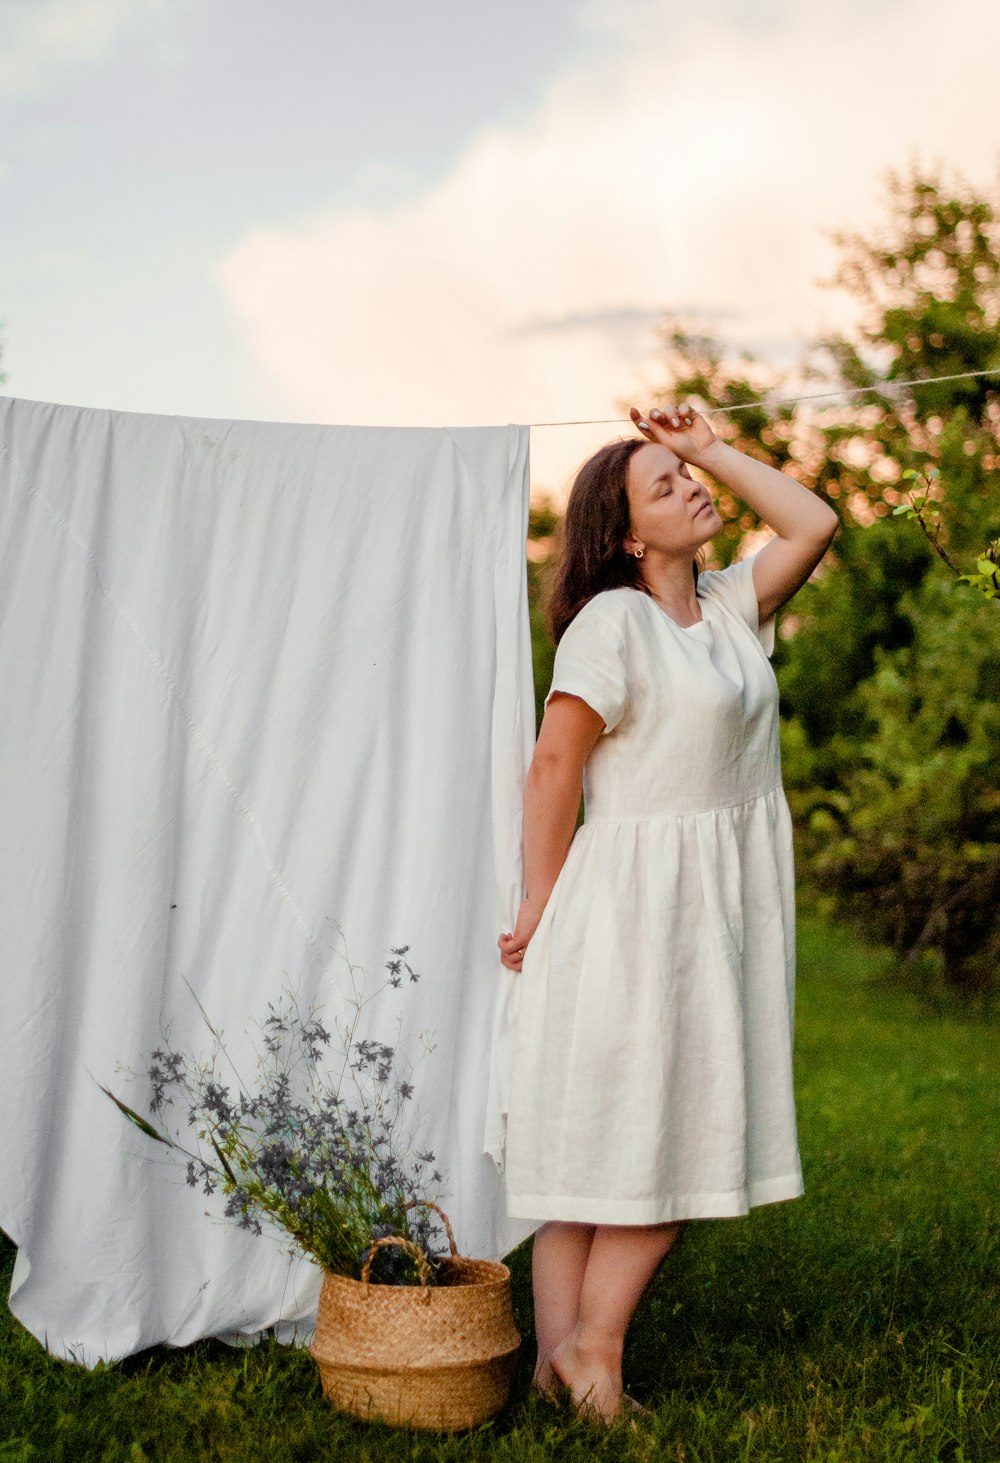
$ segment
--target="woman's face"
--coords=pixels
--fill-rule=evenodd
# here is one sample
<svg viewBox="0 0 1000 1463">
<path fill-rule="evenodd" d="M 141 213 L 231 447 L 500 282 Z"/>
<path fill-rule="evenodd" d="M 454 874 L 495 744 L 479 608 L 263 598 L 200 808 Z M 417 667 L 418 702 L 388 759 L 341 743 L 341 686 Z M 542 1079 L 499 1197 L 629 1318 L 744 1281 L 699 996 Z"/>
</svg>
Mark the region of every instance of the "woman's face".
<svg viewBox="0 0 1000 1463">
<path fill-rule="evenodd" d="M 712 538 L 723 524 L 708 490 L 691 476 L 688 465 L 665 445 L 647 442 L 630 457 L 627 472 L 627 488 L 630 507 L 631 532 L 624 542 L 625 552 L 633 552 L 639 546 L 690 559 L 699 547 Z"/>
</svg>

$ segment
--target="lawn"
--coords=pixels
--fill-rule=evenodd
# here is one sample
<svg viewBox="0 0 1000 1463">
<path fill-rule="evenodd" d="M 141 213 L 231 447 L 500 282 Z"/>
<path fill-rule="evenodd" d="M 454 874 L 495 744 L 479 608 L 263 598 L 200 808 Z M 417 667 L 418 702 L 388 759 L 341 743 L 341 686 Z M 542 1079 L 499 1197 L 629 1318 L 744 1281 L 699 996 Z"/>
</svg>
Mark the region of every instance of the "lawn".
<svg viewBox="0 0 1000 1463">
<path fill-rule="evenodd" d="M 510 1407 L 495 1423 L 462 1437 L 402 1431 L 352 1422 L 327 1407 L 309 1354 L 266 1343 L 245 1353 L 208 1340 L 184 1351 L 161 1349 L 92 1372 L 55 1360 L 3 1310 L 0 1361 L 0 1460 L 4 1463 L 133 1463 L 215 1459 L 228 1463 L 464 1459 L 662 1459 L 688 1463 L 787 1460 L 841 1463 L 900 1460 L 1000 1463 L 1000 1083 L 996 1026 L 979 1019 L 922 1010 L 914 998 L 884 989 L 889 957 L 863 948 L 848 934 L 805 915 L 800 918 L 797 1026 L 797 1091 L 806 1198 L 756 1211 L 747 1219 L 691 1225 L 686 1241 L 647 1293 L 631 1329 L 625 1359 L 626 1386 L 657 1413 L 644 1436 L 606 1435 L 525 1393 L 531 1372 L 530 1241 L 511 1256 L 517 1324 L 527 1339 Z M 3 1241 L 4 1293 L 8 1284 L 14 1248 Z"/>
</svg>

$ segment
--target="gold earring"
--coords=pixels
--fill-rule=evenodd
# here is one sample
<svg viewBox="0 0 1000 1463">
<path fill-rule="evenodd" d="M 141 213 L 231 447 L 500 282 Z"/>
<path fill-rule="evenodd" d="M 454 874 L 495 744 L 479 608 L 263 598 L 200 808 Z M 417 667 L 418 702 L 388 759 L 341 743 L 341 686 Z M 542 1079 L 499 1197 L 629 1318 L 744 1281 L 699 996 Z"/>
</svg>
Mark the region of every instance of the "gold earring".
<svg viewBox="0 0 1000 1463">
<path fill-rule="evenodd" d="M 634 557 L 640 559 L 643 557 L 644 551 L 641 547 L 634 552 Z"/>
</svg>

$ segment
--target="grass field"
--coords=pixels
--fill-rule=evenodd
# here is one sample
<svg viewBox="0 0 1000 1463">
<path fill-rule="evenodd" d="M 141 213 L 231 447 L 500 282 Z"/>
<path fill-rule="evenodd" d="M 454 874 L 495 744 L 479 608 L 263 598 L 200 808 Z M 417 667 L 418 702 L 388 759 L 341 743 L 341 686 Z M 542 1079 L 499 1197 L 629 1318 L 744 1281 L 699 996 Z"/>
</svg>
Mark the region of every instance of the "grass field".
<svg viewBox="0 0 1000 1463">
<path fill-rule="evenodd" d="M 355 1423 L 327 1407 L 309 1354 L 266 1343 L 246 1353 L 209 1341 L 183 1351 L 160 1350 L 91 1372 L 52 1359 L 4 1310 L 0 1362 L 0 1460 L 4 1463 L 119 1463 L 215 1459 L 233 1463 L 431 1459 L 661 1459 L 697 1463 L 721 1460 L 814 1460 L 818 1463 L 1000 1462 L 1000 1062 L 995 1024 L 922 1011 L 914 999 L 880 987 L 887 957 L 861 948 L 846 933 L 802 916 L 797 1031 L 798 1107 L 807 1196 L 736 1220 L 692 1225 L 685 1243 L 646 1295 L 630 1331 L 625 1360 L 626 1386 L 657 1413 L 645 1435 L 605 1434 L 526 1394 L 531 1372 L 530 1242 L 512 1256 L 517 1322 L 526 1340 L 511 1406 L 495 1423 L 464 1436 L 411 1432 Z M 6 1296 L 14 1249 L 5 1241 L 2 1269 Z"/>
</svg>

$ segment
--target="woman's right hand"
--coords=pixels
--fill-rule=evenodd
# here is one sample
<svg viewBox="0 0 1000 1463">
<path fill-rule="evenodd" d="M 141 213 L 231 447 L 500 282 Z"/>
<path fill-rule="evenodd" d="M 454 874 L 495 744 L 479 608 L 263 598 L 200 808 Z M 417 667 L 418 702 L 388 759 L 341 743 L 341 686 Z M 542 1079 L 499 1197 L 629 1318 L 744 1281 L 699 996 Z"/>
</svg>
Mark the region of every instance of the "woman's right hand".
<svg viewBox="0 0 1000 1463">
<path fill-rule="evenodd" d="M 521 903 L 514 932 L 501 934 L 498 940 L 502 966 L 517 972 L 521 971 L 525 949 L 539 923 L 545 905 L 525 899 Z"/>
</svg>

